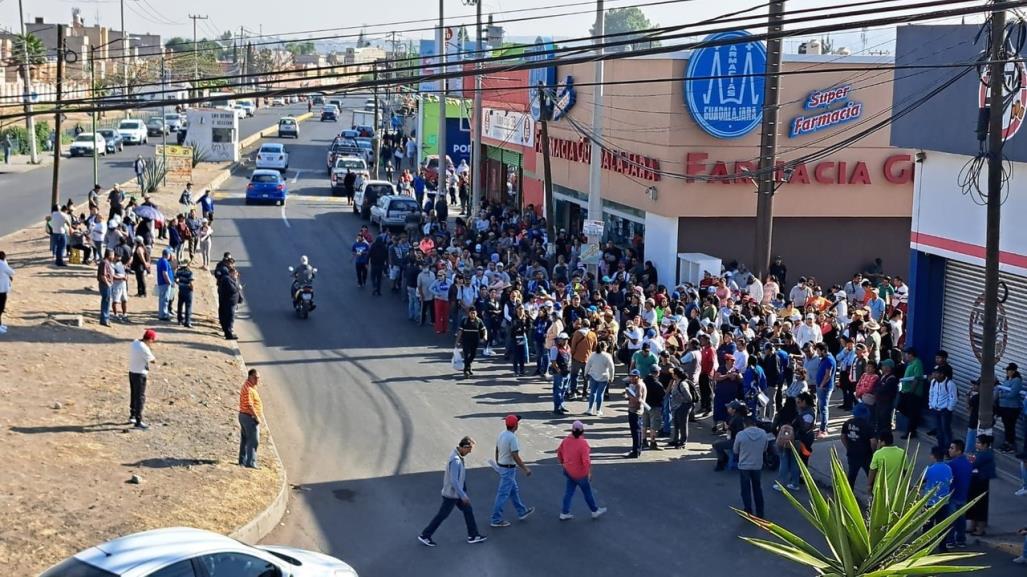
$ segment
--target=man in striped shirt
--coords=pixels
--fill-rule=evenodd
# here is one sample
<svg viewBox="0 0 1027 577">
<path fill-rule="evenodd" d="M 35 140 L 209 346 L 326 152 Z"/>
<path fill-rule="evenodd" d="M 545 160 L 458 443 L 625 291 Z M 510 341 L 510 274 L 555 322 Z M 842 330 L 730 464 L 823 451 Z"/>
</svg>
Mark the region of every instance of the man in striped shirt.
<svg viewBox="0 0 1027 577">
<path fill-rule="evenodd" d="M 240 392 L 239 413 L 239 420 L 241 428 L 241 435 L 239 453 L 239 466 L 256 469 L 256 453 L 259 442 L 259 426 L 263 418 L 262 403 L 256 388 L 260 378 L 259 372 L 255 369 L 249 369 L 248 376 Z"/>
</svg>

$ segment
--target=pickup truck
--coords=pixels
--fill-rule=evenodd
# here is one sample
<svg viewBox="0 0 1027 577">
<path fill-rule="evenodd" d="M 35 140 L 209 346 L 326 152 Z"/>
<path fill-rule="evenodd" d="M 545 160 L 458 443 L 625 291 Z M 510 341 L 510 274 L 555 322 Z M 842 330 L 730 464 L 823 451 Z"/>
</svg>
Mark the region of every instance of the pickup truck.
<svg viewBox="0 0 1027 577">
<path fill-rule="evenodd" d="M 369 172 L 367 164 L 361 157 L 353 156 L 340 156 L 335 162 L 331 170 L 330 180 L 333 194 L 340 192 L 343 188 L 344 181 L 347 171 L 353 172 L 365 180 L 369 179 Z"/>
<path fill-rule="evenodd" d="M 328 149 L 326 160 L 326 170 L 330 173 L 338 158 L 344 156 L 350 156 L 363 157 L 363 153 L 355 141 L 336 138 Z"/>
</svg>

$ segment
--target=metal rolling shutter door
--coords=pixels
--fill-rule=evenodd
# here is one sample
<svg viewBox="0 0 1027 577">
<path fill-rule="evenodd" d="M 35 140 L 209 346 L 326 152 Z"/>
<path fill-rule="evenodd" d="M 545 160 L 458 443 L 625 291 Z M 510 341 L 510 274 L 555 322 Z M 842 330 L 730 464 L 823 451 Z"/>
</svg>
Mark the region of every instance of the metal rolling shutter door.
<svg viewBox="0 0 1027 577">
<path fill-rule="evenodd" d="M 965 417 L 967 413 L 966 399 L 970 380 L 979 376 L 980 364 L 975 355 L 970 340 L 971 336 L 970 317 L 976 299 L 984 293 L 984 268 L 948 259 L 946 266 L 944 288 L 944 305 L 941 340 L 942 348 L 949 353 L 949 360 L 954 370 L 954 378 L 961 392 L 956 412 Z M 1005 378 L 1001 369 L 1009 362 L 1015 362 L 1022 367 L 1027 363 L 1027 278 L 1001 273 L 1000 278 L 1008 287 L 1008 298 L 1002 305 L 1008 330 L 1006 349 L 998 361 L 998 377 Z M 933 351 L 922 351 L 926 371 L 927 365 L 933 362 Z"/>
</svg>

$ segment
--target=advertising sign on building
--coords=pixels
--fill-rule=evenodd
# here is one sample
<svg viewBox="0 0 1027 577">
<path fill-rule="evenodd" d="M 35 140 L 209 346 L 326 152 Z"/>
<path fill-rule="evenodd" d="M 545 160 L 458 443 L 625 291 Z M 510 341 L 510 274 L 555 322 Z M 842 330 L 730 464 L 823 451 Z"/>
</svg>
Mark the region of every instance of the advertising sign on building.
<svg viewBox="0 0 1027 577">
<path fill-rule="evenodd" d="M 192 170 L 193 148 L 189 146 L 165 145 L 156 145 L 155 157 L 165 159 L 167 172 L 166 175 L 166 181 L 171 184 L 184 184 L 192 181 Z"/>
<path fill-rule="evenodd" d="M 862 117 L 864 108 L 862 103 L 850 99 L 852 85 L 845 84 L 814 91 L 810 93 L 804 103 L 804 110 L 811 111 L 792 119 L 790 126 L 789 137 L 793 138 L 804 135 L 810 134 L 854 121 Z"/>
<path fill-rule="evenodd" d="M 482 133 L 483 137 L 529 148 L 534 147 L 535 122 L 528 113 L 490 108 L 484 108 L 482 114 Z"/>
<path fill-rule="evenodd" d="M 459 165 L 462 160 L 470 161 L 471 152 L 470 137 L 470 133 L 462 129 L 460 118 L 446 118 L 446 141 L 447 153 L 455 165 Z"/>
<path fill-rule="evenodd" d="M 557 91 L 556 98 L 553 108 L 553 120 L 559 120 L 565 116 L 574 106 L 576 102 L 576 90 L 574 86 L 574 81 L 572 76 L 568 75 L 559 87 Z"/>
<path fill-rule="evenodd" d="M 428 40 L 422 39 L 419 46 L 419 50 L 421 73 L 422 78 L 428 77 L 437 73 L 438 60 L 436 50 L 436 44 L 434 40 Z M 419 91 L 423 93 L 432 93 L 438 91 L 439 87 L 439 80 L 422 80 L 419 84 Z"/>
<path fill-rule="evenodd" d="M 765 73 L 767 62 L 766 50 L 762 42 L 744 40 L 752 36 L 747 31 L 732 31 L 709 35 L 703 43 L 714 45 L 696 50 L 690 55 L 684 85 L 684 93 L 687 106 L 694 120 L 705 131 L 715 137 L 725 139 L 742 137 L 760 125 L 763 116 Z"/>
<path fill-rule="evenodd" d="M 1027 68 L 1021 59 L 1015 62 L 1006 62 L 1005 67 L 1005 74 L 1007 79 L 1019 79 L 1018 82 L 1008 82 L 1003 85 L 1003 93 L 1008 105 L 1004 108 L 1003 123 L 1003 141 L 1008 140 L 1016 135 L 1023 124 L 1025 116 L 1025 106 L 1027 106 Z M 978 108 L 984 108 L 990 106 L 990 68 L 986 68 L 985 72 L 982 74 L 978 97 Z M 1011 92 L 1009 84 L 1018 84 L 1017 90 Z"/>
<path fill-rule="evenodd" d="M 542 120 L 543 114 L 541 103 L 539 85 L 551 90 L 556 84 L 556 66 L 546 66 L 530 69 L 528 79 L 531 116 L 535 120 Z M 555 45 L 549 38 L 537 37 L 534 46 L 527 48 L 524 54 L 525 60 L 529 62 L 543 62 L 553 60 Z"/>
</svg>

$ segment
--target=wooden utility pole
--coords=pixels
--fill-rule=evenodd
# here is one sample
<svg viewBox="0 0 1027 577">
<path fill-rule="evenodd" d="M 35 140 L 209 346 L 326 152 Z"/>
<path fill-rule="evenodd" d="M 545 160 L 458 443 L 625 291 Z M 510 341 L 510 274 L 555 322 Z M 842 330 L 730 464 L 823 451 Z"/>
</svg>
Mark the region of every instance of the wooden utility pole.
<svg viewBox="0 0 1027 577">
<path fill-rule="evenodd" d="M 197 20 L 207 20 L 209 16 L 190 15 L 187 16 L 192 20 L 193 34 L 193 43 L 194 77 L 193 88 L 196 89 L 196 84 L 199 77 L 199 55 L 197 35 Z"/>
<path fill-rule="evenodd" d="M 994 0 L 996 11 L 991 14 L 991 52 L 988 78 L 990 83 L 988 151 L 988 193 L 987 198 L 984 311 L 980 382 L 979 422 L 978 429 L 979 434 L 991 434 L 996 363 L 997 317 L 999 285 L 999 249 L 1003 177 L 1004 113 L 1004 92 L 1006 59 L 1011 56 L 1005 49 L 1006 12 L 1000 8 L 1004 0 Z M 1011 438 L 1011 431 L 1005 431 L 1006 439 Z"/>
<path fill-rule="evenodd" d="M 550 114 L 549 98 L 546 85 L 539 81 L 538 89 L 540 112 L 541 134 L 541 148 L 543 156 L 543 169 L 545 205 L 545 212 L 547 228 L 547 239 L 550 246 L 555 246 L 554 242 L 556 238 L 555 213 L 555 200 L 553 193 L 551 167 L 550 144 L 548 132 L 548 121 Z M 592 162 L 601 162 L 600 158 L 592 158 Z M 523 193 L 520 197 L 523 205 Z"/>
<path fill-rule="evenodd" d="M 52 185 L 51 200 L 51 206 L 59 204 L 60 191 L 59 178 L 59 172 L 61 156 L 61 148 L 60 144 L 61 138 L 63 83 L 64 79 L 65 47 L 65 29 L 63 24 L 57 24 L 57 67 L 55 117 L 55 138 Z M 94 145 L 94 155 L 100 154 Z"/>
<path fill-rule="evenodd" d="M 761 280 L 765 280 L 770 264 L 773 236 L 773 209 L 774 195 L 779 185 L 776 181 L 776 158 L 779 123 L 780 83 L 780 72 L 782 61 L 782 38 L 773 36 L 767 40 L 767 64 L 765 74 L 765 91 L 761 137 L 761 145 L 756 212 L 756 230 L 753 260 L 753 271 Z M 772 35 L 779 33 L 783 30 L 784 6 L 786 0 L 772 0 L 769 7 L 768 33 Z"/>
<path fill-rule="evenodd" d="M 97 127 L 97 113 L 95 109 L 99 104 L 96 95 L 95 62 L 95 47 L 90 47 L 90 73 L 91 93 L 93 101 L 93 110 L 90 115 L 91 121 L 91 132 L 96 135 Z M 93 184 L 99 184 L 99 158 L 98 154 L 94 154 L 92 159 L 93 179 Z"/>
<path fill-rule="evenodd" d="M 22 0 L 19 0 L 19 18 L 23 50 L 21 67 L 23 82 L 23 102 L 25 110 L 26 129 L 30 146 L 30 164 L 39 164 L 37 141 L 35 137 L 35 122 L 32 105 L 33 93 L 31 75 L 31 63 L 29 62 L 28 41 Z M 55 144 L 55 151 L 59 148 Z"/>
</svg>

